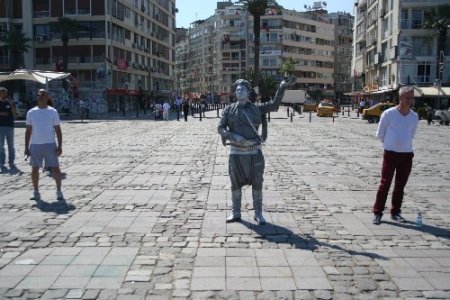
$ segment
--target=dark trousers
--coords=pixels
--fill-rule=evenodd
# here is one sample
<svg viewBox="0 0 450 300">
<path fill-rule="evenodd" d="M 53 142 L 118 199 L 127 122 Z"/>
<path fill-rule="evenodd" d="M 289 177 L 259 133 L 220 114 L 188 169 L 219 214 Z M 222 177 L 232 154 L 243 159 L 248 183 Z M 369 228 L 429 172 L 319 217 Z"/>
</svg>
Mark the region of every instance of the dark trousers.
<svg viewBox="0 0 450 300">
<path fill-rule="evenodd" d="M 189 112 L 189 110 L 183 110 L 184 120 L 187 121 Z"/>
<path fill-rule="evenodd" d="M 408 180 L 411 171 L 414 154 L 412 153 L 400 153 L 386 150 L 384 151 L 381 175 L 381 180 L 379 185 L 375 203 L 372 211 L 376 214 L 382 214 L 384 209 L 391 183 L 395 173 L 394 189 L 392 195 L 392 201 L 391 214 L 400 214 L 404 193 L 404 189 Z"/>
</svg>

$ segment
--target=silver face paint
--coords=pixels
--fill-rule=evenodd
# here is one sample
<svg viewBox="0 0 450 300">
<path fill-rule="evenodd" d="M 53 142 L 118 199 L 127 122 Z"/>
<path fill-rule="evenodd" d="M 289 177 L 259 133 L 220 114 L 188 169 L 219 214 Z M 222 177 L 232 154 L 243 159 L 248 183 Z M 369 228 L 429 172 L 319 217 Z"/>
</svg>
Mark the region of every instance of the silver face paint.
<svg viewBox="0 0 450 300">
<path fill-rule="evenodd" d="M 244 85 L 239 85 L 236 87 L 235 94 L 235 95 L 238 100 L 239 104 L 246 104 L 249 100 L 249 92 L 248 88 Z"/>
</svg>

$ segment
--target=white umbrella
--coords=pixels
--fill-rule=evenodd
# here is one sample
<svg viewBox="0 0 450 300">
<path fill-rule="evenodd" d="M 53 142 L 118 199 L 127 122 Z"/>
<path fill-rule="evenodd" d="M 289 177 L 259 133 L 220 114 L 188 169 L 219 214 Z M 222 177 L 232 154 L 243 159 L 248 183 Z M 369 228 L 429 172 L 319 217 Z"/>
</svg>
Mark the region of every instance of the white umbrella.
<svg viewBox="0 0 450 300">
<path fill-rule="evenodd" d="M 19 69 L 11 73 L 0 73 L 0 82 L 4 81 L 13 80 L 25 80 L 38 82 L 42 84 L 46 84 L 51 81 L 57 79 L 62 79 L 70 76 L 70 73 L 58 72 L 39 70 Z"/>
</svg>

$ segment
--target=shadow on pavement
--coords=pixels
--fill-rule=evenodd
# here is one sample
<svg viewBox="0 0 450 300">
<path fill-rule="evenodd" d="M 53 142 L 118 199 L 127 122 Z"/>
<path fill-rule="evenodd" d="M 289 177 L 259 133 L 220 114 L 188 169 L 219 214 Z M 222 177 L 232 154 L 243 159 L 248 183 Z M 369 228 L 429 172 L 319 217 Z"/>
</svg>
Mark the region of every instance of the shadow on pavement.
<svg viewBox="0 0 450 300">
<path fill-rule="evenodd" d="M 258 225 L 246 221 L 241 219 L 239 222 L 259 235 L 264 239 L 270 242 L 283 243 L 293 245 L 297 249 L 308 249 L 313 251 L 322 247 L 333 249 L 346 252 L 352 255 L 357 255 L 366 256 L 371 258 L 375 258 L 383 260 L 387 260 L 388 258 L 375 253 L 355 251 L 356 250 L 348 250 L 336 245 L 331 244 L 324 242 L 319 241 L 315 238 L 310 235 L 306 235 L 302 236 L 294 233 L 287 228 L 270 223 L 266 223 L 265 225 Z"/>
<path fill-rule="evenodd" d="M 408 221 L 406 223 L 402 223 L 390 221 L 382 221 L 382 223 L 399 227 L 409 229 L 420 231 L 422 232 L 431 234 L 437 237 L 448 239 L 450 239 L 450 230 L 441 228 L 435 226 L 424 224 L 420 227 L 417 226 L 414 222 Z"/>
<path fill-rule="evenodd" d="M 69 204 L 64 200 L 62 201 L 48 202 L 41 200 L 37 201 L 36 202 L 33 206 L 37 208 L 43 212 L 53 212 L 57 214 L 66 214 L 70 211 L 74 210 L 76 208 L 73 204 Z"/>
</svg>

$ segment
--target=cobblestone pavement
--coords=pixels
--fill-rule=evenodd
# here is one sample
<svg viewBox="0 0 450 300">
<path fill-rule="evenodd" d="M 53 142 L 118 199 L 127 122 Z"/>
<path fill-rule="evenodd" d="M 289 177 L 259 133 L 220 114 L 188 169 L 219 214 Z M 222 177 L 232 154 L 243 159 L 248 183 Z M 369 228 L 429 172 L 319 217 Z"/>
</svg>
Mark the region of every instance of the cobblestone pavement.
<svg viewBox="0 0 450 300">
<path fill-rule="evenodd" d="M 47 174 L 41 174 L 41 192 L 44 202 L 38 205 L 30 199 L 31 191 L 30 168 L 20 155 L 23 151 L 24 128 L 16 128 L 17 172 L 0 173 L 0 298 L 137 299 L 211 298 L 220 299 L 338 299 L 428 298 L 450 299 L 450 127 L 420 123 L 415 144 L 414 166 L 405 194 L 403 215 L 409 220 L 404 224 L 392 222 L 386 214 L 380 226 L 372 225 L 371 211 L 381 167 L 381 143 L 373 137 L 377 126 L 353 117 L 341 116 L 335 119 L 295 115 L 291 124 L 284 107 L 273 115 L 269 127 L 269 138 L 263 150 L 266 160 L 264 207 L 268 225 L 259 227 L 254 223 L 250 188 L 245 190 L 243 198 L 243 222 L 226 225 L 225 220 L 231 203 L 227 170 L 227 151 L 216 132 L 216 112 L 209 112 L 203 120 L 189 118 L 189 122 L 125 119 L 90 120 L 86 122 L 66 121 L 62 124 L 64 143 L 62 159 L 63 188 L 67 203 L 57 203 L 53 179 Z M 418 210 L 424 213 L 424 226 L 419 228 L 414 225 Z"/>
</svg>

